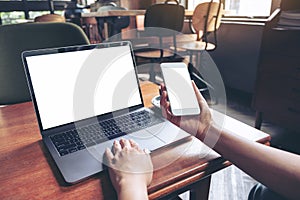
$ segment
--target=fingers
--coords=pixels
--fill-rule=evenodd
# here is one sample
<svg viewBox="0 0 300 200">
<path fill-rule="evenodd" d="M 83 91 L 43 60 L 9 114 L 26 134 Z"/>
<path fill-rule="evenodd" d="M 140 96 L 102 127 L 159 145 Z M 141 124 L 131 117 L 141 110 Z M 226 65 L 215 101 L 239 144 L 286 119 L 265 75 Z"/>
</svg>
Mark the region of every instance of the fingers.
<svg viewBox="0 0 300 200">
<path fill-rule="evenodd" d="M 111 150 L 112 149 L 106 148 L 104 156 L 104 161 L 109 165 L 107 166 L 112 166 L 114 158 L 114 156 Z"/>
<path fill-rule="evenodd" d="M 130 139 L 129 142 L 132 148 L 139 150 L 140 150 L 140 148 L 136 142 L 134 140 Z"/>
<path fill-rule="evenodd" d="M 108 159 L 111 160 L 115 157 L 114 156 L 110 149 L 108 148 L 106 148 L 105 154 Z"/>
<path fill-rule="evenodd" d="M 151 154 L 149 153 L 151 153 L 150 150 L 146 149 L 144 149 L 142 150 L 139 146 L 134 140 L 130 139 L 129 141 L 131 145 L 131 147 L 137 150 L 141 153 Z"/>
<path fill-rule="evenodd" d="M 167 109 L 169 105 L 168 106 L 167 96 L 167 92 L 165 87 L 164 84 L 161 84 L 160 87 L 161 98 L 160 99 L 160 103 L 163 108 Z"/>
<path fill-rule="evenodd" d="M 122 150 L 121 143 L 120 145 L 119 141 L 115 140 L 113 144 L 113 148 L 112 149 L 114 153 L 115 154 L 116 154 Z"/>
<path fill-rule="evenodd" d="M 162 93 L 162 92 L 166 90 L 164 83 L 161 83 L 159 89 L 160 96 Z"/>
<path fill-rule="evenodd" d="M 165 105 L 167 101 L 167 95 L 166 91 L 162 91 L 160 101 L 160 105 L 164 107 L 165 107 Z"/>
<path fill-rule="evenodd" d="M 112 151 L 110 150 L 105 152 L 107 157 L 112 159 L 115 156 L 113 155 L 121 152 L 121 151 L 125 149 L 127 150 L 134 149 L 140 152 L 144 152 L 135 141 L 131 139 L 129 140 L 122 138 L 121 137 L 120 141 L 115 140 L 113 144 Z"/>
<path fill-rule="evenodd" d="M 194 81 L 192 81 L 192 85 L 196 95 L 198 101 L 200 101 L 204 99 L 199 90 Z"/>
<path fill-rule="evenodd" d="M 109 148 L 106 148 L 105 150 L 105 154 L 108 159 L 113 159 L 114 157 L 114 155 Z"/>
<path fill-rule="evenodd" d="M 166 91 L 163 91 L 161 95 L 160 103 L 162 111 L 162 115 L 166 118 L 167 118 L 167 112 L 169 105 L 167 101 L 167 95 Z"/>
<path fill-rule="evenodd" d="M 131 148 L 131 143 L 129 142 L 130 141 L 122 138 L 120 141 L 120 144 L 123 149 L 126 148 L 127 149 Z"/>
<path fill-rule="evenodd" d="M 152 152 L 148 149 L 144 149 L 143 152 L 147 154 L 150 154 Z"/>
<path fill-rule="evenodd" d="M 172 115 L 173 117 L 173 115 L 170 110 L 170 104 L 168 100 L 167 99 L 167 92 L 164 90 L 162 93 L 160 101 L 161 108 L 162 110 L 162 114 L 165 118 L 169 119 Z"/>
<path fill-rule="evenodd" d="M 192 85 L 195 92 L 196 96 L 197 99 L 201 110 L 207 107 L 208 107 L 208 105 L 206 101 L 200 92 L 196 85 L 194 81 L 192 81 Z"/>
</svg>

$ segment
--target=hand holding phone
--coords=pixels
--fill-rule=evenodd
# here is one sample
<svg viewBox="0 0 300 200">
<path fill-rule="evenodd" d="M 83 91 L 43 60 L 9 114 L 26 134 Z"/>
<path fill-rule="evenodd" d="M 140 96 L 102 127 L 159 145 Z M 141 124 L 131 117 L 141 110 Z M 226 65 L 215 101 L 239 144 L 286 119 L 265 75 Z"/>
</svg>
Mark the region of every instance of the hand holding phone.
<svg viewBox="0 0 300 200">
<path fill-rule="evenodd" d="M 193 88 L 186 64 L 182 62 L 172 62 L 168 63 L 161 63 L 161 68 L 165 85 L 167 90 L 172 114 L 176 116 L 189 115 L 193 115 L 200 114 L 200 110 L 199 106 L 194 89 Z"/>
</svg>

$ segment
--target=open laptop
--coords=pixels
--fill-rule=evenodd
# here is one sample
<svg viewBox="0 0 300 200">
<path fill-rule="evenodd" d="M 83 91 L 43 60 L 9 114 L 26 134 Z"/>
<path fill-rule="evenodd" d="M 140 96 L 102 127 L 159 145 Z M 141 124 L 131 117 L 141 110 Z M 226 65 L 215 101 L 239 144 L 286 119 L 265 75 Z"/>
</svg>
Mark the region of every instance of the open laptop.
<svg viewBox="0 0 300 200">
<path fill-rule="evenodd" d="M 37 50 L 23 52 L 22 57 L 27 78 L 41 134 L 44 142 L 52 156 L 66 182 L 74 183 L 103 170 L 104 166 L 102 160 L 105 149 L 112 146 L 114 140 L 118 140 L 122 137 L 135 140 L 142 148 L 146 148 L 152 151 L 189 136 L 188 134 L 171 123 L 144 107 L 133 54 L 130 42 L 123 42 L 106 43 L 91 45 L 66 47 L 49 49 Z"/>
</svg>

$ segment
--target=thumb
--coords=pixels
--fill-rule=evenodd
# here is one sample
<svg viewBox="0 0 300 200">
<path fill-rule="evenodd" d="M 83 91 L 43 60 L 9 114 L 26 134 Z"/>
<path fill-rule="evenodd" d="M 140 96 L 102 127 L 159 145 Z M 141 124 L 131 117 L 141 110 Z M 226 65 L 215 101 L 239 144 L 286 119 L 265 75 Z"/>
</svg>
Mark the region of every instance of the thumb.
<svg viewBox="0 0 300 200">
<path fill-rule="evenodd" d="M 208 105 L 206 101 L 200 92 L 194 81 L 192 81 L 192 84 L 194 91 L 196 95 L 197 100 L 201 110 L 206 107 L 208 107 Z"/>
</svg>

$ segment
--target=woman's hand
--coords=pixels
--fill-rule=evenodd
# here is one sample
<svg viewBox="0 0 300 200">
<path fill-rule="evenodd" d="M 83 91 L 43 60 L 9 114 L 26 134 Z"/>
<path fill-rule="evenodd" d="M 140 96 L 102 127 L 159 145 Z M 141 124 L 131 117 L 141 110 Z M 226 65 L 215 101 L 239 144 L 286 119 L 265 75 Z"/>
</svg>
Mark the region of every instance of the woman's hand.
<svg viewBox="0 0 300 200">
<path fill-rule="evenodd" d="M 109 173 L 112 183 L 118 194 L 119 199 L 147 199 L 147 186 L 151 183 L 153 171 L 153 167 L 150 155 L 144 150 L 140 149 L 140 147 L 132 140 L 121 139 L 120 142 L 115 140 L 113 145 L 112 150 L 106 148 L 105 157 L 106 161 L 109 168 Z"/>
<path fill-rule="evenodd" d="M 169 100 L 168 102 L 167 97 L 167 92 L 165 87 L 164 84 L 161 84 L 161 98 L 160 103 L 162 111 L 163 116 L 174 124 L 181 128 L 192 135 L 196 136 L 198 139 L 202 140 L 204 137 L 206 132 L 209 128 L 212 123 L 211 113 L 207 104 L 207 103 L 203 97 L 200 93 L 197 87 L 193 81 L 192 82 L 193 88 L 195 92 L 198 102 L 200 109 L 200 114 L 198 115 L 182 116 L 175 116 L 171 113 Z"/>
</svg>

